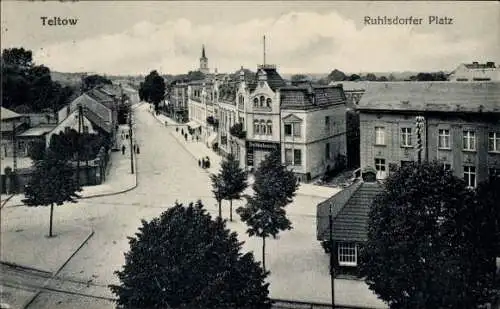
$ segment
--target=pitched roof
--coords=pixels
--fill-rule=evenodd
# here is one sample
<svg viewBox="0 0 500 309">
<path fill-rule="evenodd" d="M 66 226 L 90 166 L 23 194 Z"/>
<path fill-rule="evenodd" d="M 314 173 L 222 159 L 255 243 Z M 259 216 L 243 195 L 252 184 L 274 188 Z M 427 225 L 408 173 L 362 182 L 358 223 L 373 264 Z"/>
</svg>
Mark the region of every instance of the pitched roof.
<svg viewBox="0 0 500 309">
<path fill-rule="evenodd" d="M 5 120 L 18 118 L 22 117 L 22 115 L 15 112 L 6 108 L 2 107 L 1 108 L 1 120 Z"/>
<path fill-rule="evenodd" d="M 300 109 L 304 109 L 340 104 L 345 104 L 346 99 L 342 88 L 337 86 L 321 86 L 309 85 L 307 86 L 288 86 L 280 88 L 280 104 L 282 108 Z"/>
<path fill-rule="evenodd" d="M 358 109 L 368 111 L 388 111 L 392 110 L 401 111 L 423 111 L 446 112 L 481 112 L 500 113 L 500 82 L 413 82 L 375 83 L 368 88 L 359 102 Z"/>
<path fill-rule="evenodd" d="M 105 131 L 105 132 L 110 133 L 112 130 L 112 124 L 108 121 L 102 118 L 90 109 L 84 108 L 83 111 L 83 115 L 90 121 L 97 126 Z"/>
<path fill-rule="evenodd" d="M 329 236 L 329 211 L 330 205 L 332 205 L 333 229 L 332 233 L 334 240 L 341 241 L 364 242 L 367 236 L 368 216 L 371 204 L 376 195 L 382 190 L 382 186 L 377 182 L 368 182 L 358 181 L 317 206 L 317 236 L 318 240 L 326 240 Z"/>
<path fill-rule="evenodd" d="M 38 136 L 42 136 L 49 132 L 53 130 L 57 125 L 50 125 L 44 124 L 46 125 L 40 125 L 36 127 L 31 128 L 23 132 L 23 133 L 17 136 L 21 137 L 25 137 L 23 136 L 29 137 Z"/>
</svg>

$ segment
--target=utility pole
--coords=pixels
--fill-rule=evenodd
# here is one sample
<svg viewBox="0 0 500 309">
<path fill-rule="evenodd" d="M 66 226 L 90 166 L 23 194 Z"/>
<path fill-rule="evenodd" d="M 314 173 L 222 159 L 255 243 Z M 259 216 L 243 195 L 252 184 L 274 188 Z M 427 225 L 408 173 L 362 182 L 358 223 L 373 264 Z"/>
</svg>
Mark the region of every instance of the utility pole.
<svg viewBox="0 0 500 309">
<path fill-rule="evenodd" d="M 78 187 L 80 184 L 80 158 L 82 134 L 83 121 L 83 117 L 82 113 L 83 107 L 80 103 L 78 106 L 78 126 L 77 145 L 77 181 Z"/>
<path fill-rule="evenodd" d="M 335 292 L 334 283 L 335 275 L 334 258 L 334 254 L 333 233 L 333 213 L 332 209 L 333 207 L 333 203 L 331 203 L 329 209 L 329 231 L 330 253 L 330 267 L 331 289 L 331 299 L 332 309 L 336 308 L 335 307 Z"/>
<path fill-rule="evenodd" d="M 13 172 L 16 173 L 17 171 L 17 149 L 16 124 L 16 119 L 13 119 L 12 125 L 12 129 L 13 147 Z"/>
<path fill-rule="evenodd" d="M 134 165 L 133 158 L 134 154 L 133 147 L 133 138 L 132 131 L 133 133 L 132 126 L 132 111 L 130 107 L 129 114 L 129 130 L 130 144 L 130 148 L 131 158 L 130 156 L 131 163 L 131 173 L 134 174 Z"/>
</svg>

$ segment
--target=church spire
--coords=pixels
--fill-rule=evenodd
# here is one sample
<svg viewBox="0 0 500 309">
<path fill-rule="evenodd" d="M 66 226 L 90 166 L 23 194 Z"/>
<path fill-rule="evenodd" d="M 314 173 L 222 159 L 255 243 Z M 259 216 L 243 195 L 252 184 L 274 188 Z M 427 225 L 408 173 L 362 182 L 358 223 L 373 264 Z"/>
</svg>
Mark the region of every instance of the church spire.
<svg viewBox="0 0 500 309">
<path fill-rule="evenodd" d="M 203 43 L 202 48 L 202 58 L 206 58 L 205 51 L 205 47 Z"/>
</svg>

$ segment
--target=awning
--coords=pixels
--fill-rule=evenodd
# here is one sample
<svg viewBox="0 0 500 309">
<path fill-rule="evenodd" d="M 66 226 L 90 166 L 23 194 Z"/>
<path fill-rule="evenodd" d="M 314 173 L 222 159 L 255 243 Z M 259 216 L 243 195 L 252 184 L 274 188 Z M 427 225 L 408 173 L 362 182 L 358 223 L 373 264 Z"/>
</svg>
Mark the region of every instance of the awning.
<svg viewBox="0 0 500 309">
<path fill-rule="evenodd" d="M 211 134 L 208 138 L 208 143 L 211 147 L 212 146 L 217 142 L 217 137 L 218 137 L 217 133 L 215 133 Z"/>
<path fill-rule="evenodd" d="M 196 129 L 202 126 L 198 123 L 194 121 L 191 121 L 187 123 L 187 126 L 192 129 Z"/>
</svg>

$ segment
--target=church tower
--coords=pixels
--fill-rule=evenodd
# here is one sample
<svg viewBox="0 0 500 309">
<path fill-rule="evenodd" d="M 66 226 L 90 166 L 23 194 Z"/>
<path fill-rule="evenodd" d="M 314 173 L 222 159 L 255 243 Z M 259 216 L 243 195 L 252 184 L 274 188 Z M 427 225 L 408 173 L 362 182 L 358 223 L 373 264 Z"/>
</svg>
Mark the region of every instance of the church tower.
<svg viewBox="0 0 500 309">
<path fill-rule="evenodd" d="M 203 44 L 202 49 L 202 55 L 200 59 L 200 66 L 199 71 L 205 74 L 207 74 L 209 73 L 208 64 L 208 57 L 207 59 L 205 52 L 205 48 Z"/>
</svg>

